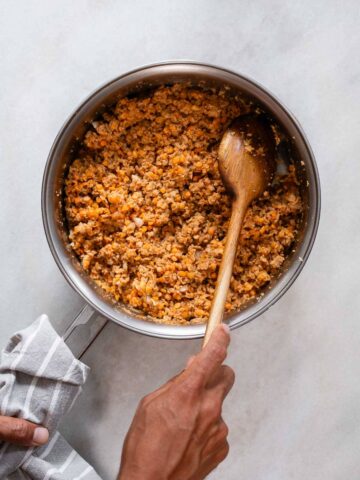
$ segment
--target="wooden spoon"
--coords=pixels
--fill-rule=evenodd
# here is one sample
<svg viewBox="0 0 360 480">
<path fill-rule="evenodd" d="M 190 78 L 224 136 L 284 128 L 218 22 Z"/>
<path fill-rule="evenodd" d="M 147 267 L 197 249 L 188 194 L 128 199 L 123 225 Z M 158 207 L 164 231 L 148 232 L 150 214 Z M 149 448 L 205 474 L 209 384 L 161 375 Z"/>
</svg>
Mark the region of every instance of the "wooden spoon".
<svg viewBox="0 0 360 480">
<path fill-rule="evenodd" d="M 263 193 L 271 181 L 275 170 L 275 143 L 273 134 L 270 126 L 263 116 L 245 115 L 236 119 L 225 132 L 221 141 L 218 154 L 219 168 L 224 185 L 232 197 L 232 210 L 223 257 L 218 275 L 216 287 L 204 340 L 203 347 L 206 345 L 214 329 L 222 322 L 225 303 L 231 279 L 238 241 L 244 217 L 248 207 L 252 201 Z"/>
</svg>

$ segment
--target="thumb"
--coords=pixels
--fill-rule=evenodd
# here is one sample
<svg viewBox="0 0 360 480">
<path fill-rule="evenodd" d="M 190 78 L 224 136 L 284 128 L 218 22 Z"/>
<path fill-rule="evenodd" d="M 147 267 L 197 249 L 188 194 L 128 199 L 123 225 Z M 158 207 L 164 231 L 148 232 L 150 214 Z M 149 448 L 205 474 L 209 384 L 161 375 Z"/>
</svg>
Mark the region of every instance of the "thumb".
<svg viewBox="0 0 360 480">
<path fill-rule="evenodd" d="M 230 341 L 229 327 L 225 324 L 219 324 L 213 332 L 208 343 L 196 356 L 188 368 L 194 371 L 198 370 L 207 381 L 224 361 L 227 355 L 227 352 Z"/>
<path fill-rule="evenodd" d="M 28 446 L 39 446 L 47 443 L 49 437 L 49 433 L 47 429 L 22 419 L 12 417 L 0 416 L 0 440 L 19 445 Z"/>
</svg>

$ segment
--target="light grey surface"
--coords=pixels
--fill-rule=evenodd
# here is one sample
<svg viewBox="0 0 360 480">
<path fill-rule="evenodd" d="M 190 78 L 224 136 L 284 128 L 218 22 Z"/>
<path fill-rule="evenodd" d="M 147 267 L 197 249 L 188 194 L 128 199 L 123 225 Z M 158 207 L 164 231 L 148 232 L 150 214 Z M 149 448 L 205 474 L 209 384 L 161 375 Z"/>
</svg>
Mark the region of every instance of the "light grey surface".
<svg viewBox="0 0 360 480">
<path fill-rule="evenodd" d="M 187 58 L 223 65 L 255 78 L 280 98 L 297 115 L 314 149 L 322 180 L 323 210 L 317 242 L 304 272 L 284 298 L 261 318 L 235 332 L 228 361 L 236 370 L 238 380 L 226 403 L 224 415 L 230 426 L 231 453 L 225 463 L 212 475 L 212 479 L 290 480 L 355 480 L 360 477 L 360 343 L 358 257 L 360 228 L 359 203 L 360 166 L 359 159 L 360 32 L 358 27 L 360 18 L 357 1 L 217 1 L 213 0 L 153 1 L 28 1 L 0 2 L 1 97 L 0 122 L 0 192 L 1 310 L 0 347 L 14 330 L 27 326 L 39 313 L 46 312 L 58 328 L 62 328 L 83 304 L 59 274 L 47 248 L 41 224 L 40 191 L 42 172 L 51 143 L 65 118 L 86 95 L 103 82 L 141 64 L 173 58 Z M 173 342 L 142 337 L 111 324 L 84 357 L 93 370 L 85 391 L 63 426 L 63 432 L 84 457 L 93 463 L 106 480 L 115 478 L 122 440 L 139 398 L 181 369 L 188 355 L 199 349 L 199 342 Z"/>
</svg>

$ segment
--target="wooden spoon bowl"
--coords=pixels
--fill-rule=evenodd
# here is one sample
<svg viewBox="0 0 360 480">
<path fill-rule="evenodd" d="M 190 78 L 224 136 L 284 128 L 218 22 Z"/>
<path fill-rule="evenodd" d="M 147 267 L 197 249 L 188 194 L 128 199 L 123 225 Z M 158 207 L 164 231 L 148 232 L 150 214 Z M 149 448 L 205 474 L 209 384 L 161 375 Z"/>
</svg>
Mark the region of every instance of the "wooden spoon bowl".
<svg viewBox="0 0 360 480">
<path fill-rule="evenodd" d="M 275 169 L 274 153 L 275 149 L 274 138 L 270 126 L 263 116 L 245 115 L 234 120 L 224 134 L 219 147 L 219 170 L 224 184 L 227 190 L 235 199 L 243 201 L 249 205 L 251 201 L 261 195 L 272 180 Z"/>
</svg>

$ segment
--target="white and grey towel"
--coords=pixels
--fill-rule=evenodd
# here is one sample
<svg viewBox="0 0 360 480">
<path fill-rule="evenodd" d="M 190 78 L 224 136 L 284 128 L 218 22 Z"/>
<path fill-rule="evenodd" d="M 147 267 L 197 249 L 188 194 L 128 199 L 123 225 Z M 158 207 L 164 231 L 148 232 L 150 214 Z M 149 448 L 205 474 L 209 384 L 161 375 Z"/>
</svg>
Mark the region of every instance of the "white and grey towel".
<svg viewBox="0 0 360 480">
<path fill-rule="evenodd" d="M 79 456 L 57 431 L 59 421 L 71 408 L 80 393 L 88 375 L 89 368 L 74 357 L 61 338 L 52 327 L 46 315 L 42 315 L 29 327 L 15 334 L 10 340 L 1 355 L 0 368 L 0 414 L 22 418 L 47 427 L 50 433 L 50 440 L 45 446 L 32 448 L 16 446 L 5 442 L 0 442 L 0 479 L 7 477 L 12 480 L 32 479 L 37 480 L 99 480 L 100 478 L 91 466 L 87 464 L 83 458 Z"/>
</svg>

